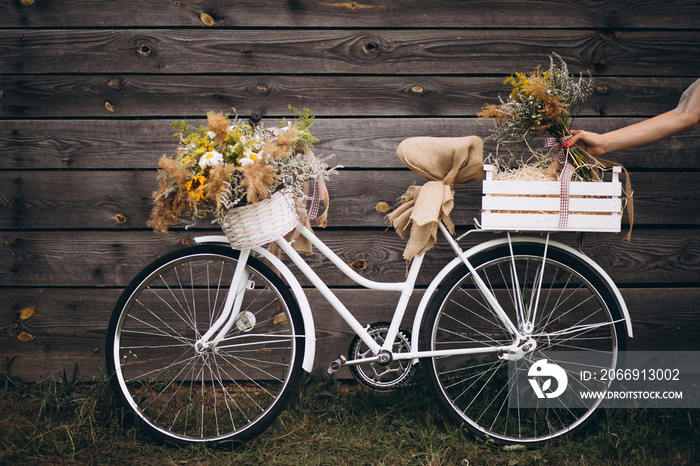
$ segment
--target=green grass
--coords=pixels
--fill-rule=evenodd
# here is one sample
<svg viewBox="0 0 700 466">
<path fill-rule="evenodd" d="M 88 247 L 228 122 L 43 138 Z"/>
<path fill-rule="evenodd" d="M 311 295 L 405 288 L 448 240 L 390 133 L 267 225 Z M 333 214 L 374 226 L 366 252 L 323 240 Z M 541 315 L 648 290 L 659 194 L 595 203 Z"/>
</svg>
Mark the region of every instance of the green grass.
<svg viewBox="0 0 700 466">
<path fill-rule="evenodd" d="M 351 383 L 341 383 L 315 375 L 308 376 L 291 405 L 266 432 L 245 445 L 210 448 L 200 447 L 180 448 L 158 444 L 134 428 L 114 399 L 108 381 L 103 378 L 87 383 L 77 381 L 75 371 L 66 371 L 55 382 L 25 383 L 6 374 L 0 393 L 0 464 L 125 464 L 222 465 L 226 464 L 277 465 L 545 465 L 665 465 L 700 464 L 700 410 L 610 410 L 601 412 L 585 434 L 536 449 L 526 450 L 510 449 L 478 439 L 443 416 L 429 391 L 422 386 L 407 387 L 387 396 L 364 390 Z"/>
</svg>

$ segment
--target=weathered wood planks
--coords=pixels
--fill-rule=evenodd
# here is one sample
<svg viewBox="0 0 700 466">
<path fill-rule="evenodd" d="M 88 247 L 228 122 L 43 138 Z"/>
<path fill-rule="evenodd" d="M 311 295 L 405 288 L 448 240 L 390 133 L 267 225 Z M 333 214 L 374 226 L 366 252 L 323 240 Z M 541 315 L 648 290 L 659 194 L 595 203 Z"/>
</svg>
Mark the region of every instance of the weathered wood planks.
<svg viewBox="0 0 700 466">
<path fill-rule="evenodd" d="M 268 126 L 291 114 L 288 106 L 311 109 L 315 115 L 316 155 L 336 154 L 332 162 L 345 166 L 330 182 L 331 214 L 328 229 L 316 233 L 367 278 L 398 281 L 404 278 L 403 243 L 386 225 L 383 214 L 374 209 L 380 201 L 392 205 L 411 183 L 423 181 L 404 168 L 394 154 L 399 141 L 412 136 L 487 136 L 490 124 L 475 118 L 484 103 L 495 103 L 509 92 L 503 77 L 547 65 L 550 52 L 558 52 L 575 72 L 591 69 L 596 92 L 573 126 L 602 133 L 674 108 L 682 91 L 699 76 L 700 36 L 696 1 L 579 0 L 549 1 L 490 0 L 470 2 L 442 0 L 338 2 L 329 1 L 217 0 L 166 1 L 54 2 L 38 0 L 27 6 L 18 1 L 0 3 L 0 328 L 0 363 L 16 355 L 12 370 L 29 380 L 44 378 L 77 362 L 86 379 L 102 368 L 105 329 L 116 297 L 139 269 L 163 253 L 189 245 L 196 234 L 217 232 L 215 226 L 157 236 L 146 228 L 158 159 L 176 148 L 168 122 L 185 117 L 200 122 L 208 110 L 264 113 Z M 630 244 L 617 235 L 586 234 L 582 250 L 602 265 L 619 285 L 632 314 L 636 336 L 627 348 L 643 350 L 697 350 L 700 339 L 699 246 L 700 132 L 696 131 L 655 144 L 611 154 L 607 157 L 629 168 L 635 192 L 636 227 Z M 395 300 L 392 294 L 362 292 L 316 254 L 309 260 L 364 321 L 386 320 Z M 346 352 L 352 335 L 313 289 L 309 291 L 318 329 L 317 368 Z M 479 183 L 458 188 L 454 219 L 464 228 L 479 214 Z M 438 245 L 418 282 L 422 288 L 450 257 L 445 245 Z M 577 235 L 556 235 L 563 242 L 577 247 Z M 37 312 L 26 320 L 18 316 L 29 305 Z M 492 141 L 486 141 L 486 153 L 497 151 Z M 470 235 L 467 245 L 474 245 L 480 236 Z"/>
<path fill-rule="evenodd" d="M 5 286 L 72 287 L 125 287 L 140 269 L 163 254 L 193 243 L 192 239 L 199 234 L 190 231 L 159 235 L 146 231 L 135 232 L 77 231 L 0 231 L 0 256 L 5 265 L 0 271 L 0 281 Z M 695 228 L 666 230 L 641 228 L 633 233 L 633 240 L 629 243 L 622 240 L 623 234 L 586 234 L 582 250 L 601 265 L 621 287 L 645 284 L 650 286 L 700 283 L 700 236 Z M 317 235 L 348 263 L 356 265 L 361 274 L 367 278 L 383 281 L 400 281 L 405 279 L 406 263 L 401 257 L 406 243 L 391 231 L 324 230 L 316 228 Z M 417 282 L 422 286 L 427 286 L 435 274 L 454 256 L 444 242 L 440 242 L 431 252 Z M 307 259 L 330 286 L 350 287 L 355 284 L 320 255 L 316 253 Z M 470 247 L 485 240 L 502 237 L 498 234 L 481 233 L 470 236 L 462 247 Z M 555 234 L 555 238 L 577 248 L 577 236 L 572 234 Z M 214 229 L 200 234 L 219 234 Z M 308 284 L 304 277 L 300 277 L 301 283 Z"/>
<path fill-rule="evenodd" d="M 0 47 L 3 51 L 4 73 L 52 73 L 169 74 L 279 74 L 282 66 L 286 75 L 339 74 L 383 75 L 392 74 L 436 75 L 508 75 L 515 71 L 534 72 L 533 63 L 547 64 L 551 50 L 557 50 L 567 63 L 572 73 L 592 69 L 596 75 L 664 75 L 693 76 L 700 65 L 700 37 L 696 31 L 626 31 L 527 29 L 498 29 L 485 31 L 480 29 L 350 30 L 306 30 L 302 34 L 292 29 L 265 31 L 247 30 L 197 29 L 175 30 L 85 30 L 42 29 L 0 31 Z"/>
<path fill-rule="evenodd" d="M 6 3 L 0 6 L 1 26 L 17 28 L 30 27 L 50 28 L 55 27 L 206 27 L 205 21 L 215 27 L 240 28 L 370 27 L 497 28 L 545 27 L 554 29 L 601 28 L 663 28 L 670 29 L 697 28 L 697 3 L 693 0 L 674 0 L 672 7 L 666 2 L 640 2 L 636 0 L 613 0 L 602 4 L 596 0 L 567 0 L 556 2 L 537 0 L 525 2 L 518 0 L 482 0 L 466 4 L 458 0 L 424 0 L 405 2 L 391 2 L 380 0 L 368 0 L 360 2 L 347 2 L 299 0 L 282 4 L 276 0 L 238 0 L 234 3 L 207 0 L 173 1 L 164 2 L 157 0 L 140 1 L 137 7 L 129 0 L 115 0 L 97 5 L 89 0 L 76 0 L 69 3 L 38 3 L 23 5 L 18 2 Z"/>
<path fill-rule="evenodd" d="M 150 75 L 104 75 L 88 74 L 70 75 L 53 74 L 49 75 L 0 75 L 0 86 L 4 91 L 0 104 L 0 118 L 132 118 L 139 117 L 200 118 L 210 110 L 230 112 L 234 109 L 243 116 L 255 111 L 271 116 L 290 116 L 289 106 L 312 109 L 317 116 L 350 116 L 359 118 L 386 116 L 476 116 L 485 103 L 497 103 L 499 95 L 508 94 L 501 77 L 423 76 L 343 76 L 315 75 L 304 76 L 286 75 L 232 76 Z M 598 86 L 588 105 L 580 113 L 586 116 L 621 116 L 654 115 L 675 108 L 681 92 L 694 81 L 688 78 L 632 78 L 607 77 L 597 79 Z"/>
<path fill-rule="evenodd" d="M 11 374 L 27 380 L 37 380 L 60 376 L 62 369 L 72 370 L 73 363 L 78 363 L 82 376 L 88 378 L 103 368 L 104 346 L 108 316 L 121 291 L 117 289 L 69 288 L 45 288 L 39 289 L 13 288 L 8 290 L 5 310 L 0 316 L 0 347 L 5 355 L 16 356 Z M 630 309 L 634 323 L 635 338 L 628 340 L 627 350 L 638 351 L 692 351 L 698 349 L 694 340 L 700 329 L 700 311 L 696 304 L 700 298 L 700 288 L 670 288 L 662 290 L 645 288 L 626 288 L 621 291 Z M 328 306 L 317 292 L 309 292 L 309 299 L 314 311 L 318 347 L 325 349 L 317 355 L 317 367 L 325 367 L 341 354 L 346 354 L 353 335 L 349 328 Z M 396 303 L 396 296 L 383 292 L 371 292 L 349 289 L 335 290 L 340 298 L 348 302 L 360 321 L 368 323 L 390 318 L 390 311 Z M 409 308 L 404 324 L 410 332 L 410 319 L 415 311 L 416 300 Z M 669 316 L 658 311 L 667 308 L 670 299 L 674 302 L 673 315 Z M 32 307 L 33 316 L 21 319 L 22 310 Z M 359 302 L 366 303 L 371 302 L 374 306 L 352 306 Z M 340 377 L 349 377 L 345 371 Z"/>
<path fill-rule="evenodd" d="M 145 229 L 153 203 L 151 195 L 157 188 L 156 171 L 65 171 L 16 171 L 0 172 L 0 185 L 4 186 L 0 206 L 0 228 L 15 229 L 45 229 L 49 228 L 76 229 Z M 342 170 L 332 178 L 327 187 L 331 196 L 329 226 L 338 228 L 357 227 L 384 227 L 388 225 L 384 215 L 376 210 L 378 203 L 385 203 L 392 207 L 412 184 L 422 185 L 426 180 L 408 170 L 394 169 L 378 171 L 364 170 Z M 631 174 L 635 196 L 635 222 L 639 225 L 662 225 L 673 223 L 700 225 L 700 200 L 697 195 L 699 185 L 695 173 L 654 173 L 640 172 Z M 452 214 L 453 221 L 461 225 L 471 225 L 473 218 L 480 216 L 481 202 L 481 187 L 480 182 L 456 188 L 457 203 Z"/>
<path fill-rule="evenodd" d="M 154 170 L 161 155 L 174 153 L 178 140 L 172 137 L 173 131 L 169 125 L 172 120 L 158 118 L 131 120 L 74 119 L 64 120 L 8 120 L 0 123 L 0 148 L 6 156 L 0 157 L 0 169 L 26 170 L 139 169 Z M 329 161 L 350 169 L 394 168 L 403 169 L 403 165 L 395 155 L 397 146 L 403 139 L 417 135 L 443 137 L 475 135 L 485 138 L 485 154 L 495 153 L 497 149 L 494 142 L 487 139 L 492 123 L 472 118 L 324 118 L 314 120 L 313 133 L 321 140 L 313 149 L 318 156 L 336 155 Z M 692 171 L 700 169 L 700 132 L 689 132 L 651 145 L 610 153 L 608 158 L 623 163 L 628 170 L 653 169 Z M 639 118 L 590 117 L 576 119 L 574 127 L 604 133 L 639 121 Z M 267 118 L 263 122 L 268 127 L 279 124 L 279 120 Z M 199 125 L 205 122 L 201 119 L 192 119 L 190 124 Z"/>
</svg>

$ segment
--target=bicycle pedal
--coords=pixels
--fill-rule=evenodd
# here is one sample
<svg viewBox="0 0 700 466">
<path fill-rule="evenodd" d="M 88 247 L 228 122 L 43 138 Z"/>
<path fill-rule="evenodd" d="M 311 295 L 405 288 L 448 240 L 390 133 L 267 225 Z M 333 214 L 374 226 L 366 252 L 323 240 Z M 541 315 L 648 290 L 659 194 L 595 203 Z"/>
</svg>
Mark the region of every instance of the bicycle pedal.
<svg viewBox="0 0 700 466">
<path fill-rule="evenodd" d="M 346 356 L 340 355 L 336 360 L 331 363 L 326 371 L 325 371 L 328 376 L 332 376 L 334 373 L 338 371 L 347 360 Z"/>
</svg>

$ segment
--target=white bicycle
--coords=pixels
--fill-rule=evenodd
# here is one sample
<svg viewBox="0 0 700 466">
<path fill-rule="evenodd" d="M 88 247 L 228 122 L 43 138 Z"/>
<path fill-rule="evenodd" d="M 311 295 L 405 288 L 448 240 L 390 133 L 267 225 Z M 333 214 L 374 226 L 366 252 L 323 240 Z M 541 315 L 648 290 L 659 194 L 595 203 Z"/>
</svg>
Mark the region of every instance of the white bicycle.
<svg viewBox="0 0 700 466">
<path fill-rule="evenodd" d="M 356 334 L 347 353 L 330 365 L 329 375 L 345 365 L 363 386 L 386 391 L 406 384 L 419 364 L 436 396 L 450 417 L 476 434 L 506 444 L 537 444 L 577 430 L 590 418 L 602 400 L 590 400 L 582 407 L 519 404 L 524 386 L 515 382 L 514 362 L 527 369 L 553 351 L 573 351 L 595 354 L 597 369 L 615 369 L 627 336 L 632 336 L 631 320 L 620 292 L 606 272 L 591 259 L 575 249 L 543 237 L 506 236 L 486 241 L 465 251 L 458 245 L 471 230 L 455 239 L 441 223 L 439 229 L 456 256 L 433 279 L 420 300 L 411 330 L 400 327 L 425 256 L 414 257 L 405 281 L 396 283 L 376 282 L 360 276 L 301 223 L 299 233 L 352 280 L 364 288 L 397 292 L 397 302 L 393 317 L 378 323 L 360 323 L 285 238 L 275 240 L 281 250 L 332 306 Z M 106 361 L 116 396 L 136 417 L 145 430 L 157 439 L 178 444 L 212 443 L 249 440 L 267 428 L 287 405 L 297 388 L 303 372 L 313 370 L 316 347 L 314 319 L 304 290 L 288 266 L 264 247 L 232 250 L 225 236 L 197 237 L 198 245 L 170 253 L 147 266 L 127 287 L 114 308 L 108 331 Z M 573 398 L 579 386 L 572 382 L 566 389 Z M 609 382 L 599 382 L 598 390 L 607 390 Z"/>
</svg>

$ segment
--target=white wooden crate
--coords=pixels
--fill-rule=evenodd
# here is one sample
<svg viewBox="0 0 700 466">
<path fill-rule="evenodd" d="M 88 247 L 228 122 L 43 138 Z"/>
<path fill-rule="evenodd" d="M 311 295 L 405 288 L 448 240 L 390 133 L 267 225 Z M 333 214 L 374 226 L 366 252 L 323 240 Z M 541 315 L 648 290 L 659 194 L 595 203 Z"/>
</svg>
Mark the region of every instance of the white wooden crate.
<svg viewBox="0 0 700 466">
<path fill-rule="evenodd" d="M 613 167 L 612 181 L 592 182 L 570 182 L 569 189 L 570 194 L 567 224 L 565 228 L 559 228 L 560 191 L 561 187 L 559 181 L 516 181 L 494 180 L 493 175 L 496 168 L 492 165 L 483 165 L 487 177 L 483 183 L 482 216 L 481 227 L 486 230 L 513 231 L 558 231 L 619 232 L 621 228 L 622 208 L 622 187 L 619 179 L 620 167 Z"/>
</svg>

